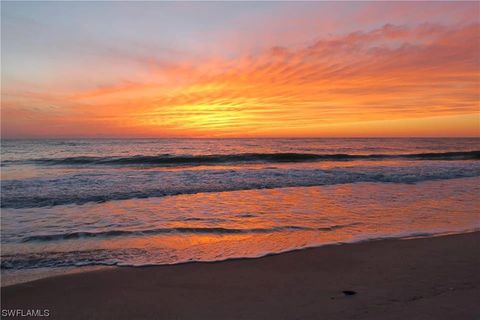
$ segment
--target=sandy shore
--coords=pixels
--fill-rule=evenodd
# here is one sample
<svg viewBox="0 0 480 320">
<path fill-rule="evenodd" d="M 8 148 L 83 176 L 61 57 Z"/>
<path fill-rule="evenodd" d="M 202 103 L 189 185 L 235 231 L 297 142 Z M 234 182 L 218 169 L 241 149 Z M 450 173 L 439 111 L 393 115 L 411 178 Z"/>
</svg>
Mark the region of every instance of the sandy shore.
<svg viewBox="0 0 480 320">
<path fill-rule="evenodd" d="M 389 240 L 309 249 L 256 259 L 250 259 L 211 263 L 194 263 L 179 265 L 136 268 L 118 268 L 54 277 L 1 288 L 2 309 L 49 309 L 50 319 L 423 319 L 480 319 L 480 232 L 468 234 L 409 240 Z M 355 291 L 354 295 L 347 295 L 342 291 Z"/>
</svg>

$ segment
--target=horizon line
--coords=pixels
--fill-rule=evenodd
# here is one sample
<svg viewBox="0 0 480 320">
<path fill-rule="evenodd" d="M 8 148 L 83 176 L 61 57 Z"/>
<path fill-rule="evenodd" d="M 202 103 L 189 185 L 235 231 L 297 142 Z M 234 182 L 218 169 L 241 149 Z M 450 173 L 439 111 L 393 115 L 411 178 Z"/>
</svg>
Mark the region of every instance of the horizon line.
<svg viewBox="0 0 480 320">
<path fill-rule="evenodd" d="M 219 140 L 260 139 L 302 139 L 480 139 L 480 135 L 478 136 L 325 136 L 323 137 L 319 136 L 291 137 L 287 136 L 283 137 L 7 137 L 9 138 L 0 137 L 0 141 L 13 140 L 165 140 L 172 139 L 184 140 L 188 139 L 195 140 Z"/>
</svg>

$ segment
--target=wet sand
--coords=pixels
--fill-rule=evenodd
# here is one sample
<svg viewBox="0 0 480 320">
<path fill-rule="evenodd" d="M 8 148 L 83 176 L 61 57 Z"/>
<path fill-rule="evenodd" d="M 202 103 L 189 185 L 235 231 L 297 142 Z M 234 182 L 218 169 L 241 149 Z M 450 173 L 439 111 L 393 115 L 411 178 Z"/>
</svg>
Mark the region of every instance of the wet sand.
<svg viewBox="0 0 480 320">
<path fill-rule="evenodd" d="M 2 309 L 49 309 L 50 319 L 422 319 L 480 319 L 480 232 L 467 234 L 408 240 L 386 240 L 315 248 L 254 259 L 247 259 L 210 263 L 190 263 L 181 265 L 134 268 L 117 268 L 53 277 L 1 288 Z"/>
</svg>

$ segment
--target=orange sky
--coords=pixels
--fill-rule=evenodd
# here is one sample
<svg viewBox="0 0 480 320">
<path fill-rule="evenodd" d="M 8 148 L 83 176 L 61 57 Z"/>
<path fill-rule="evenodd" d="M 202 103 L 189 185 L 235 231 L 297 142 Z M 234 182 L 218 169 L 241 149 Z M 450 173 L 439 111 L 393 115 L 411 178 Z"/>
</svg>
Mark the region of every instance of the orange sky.
<svg viewBox="0 0 480 320">
<path fill-rule="evenodd" d="M 394 7 L 384 6 L 383 11 L 372 5 L 350 8 L 343 3 L 328 7 L 295 8 L 295 13 L 311 22 L 298 27 L 294 16 L 282 26 L 288 8 L 266 8 L 278 14 L 262 16 L 261 9 L 252 23 L 260 29 L 257 36 L 254 28 L 221 21 L 221 32 L 216 32 L 216 24 L 196 37 L 193 44 L 181 35 L 196 28 L 195 18 L 188 27 L 178 28 L 178 38 L 162 39 L 150 47 L 146 43 L 148 39 L 125 40 L 121 31 L 110 30 L 112 35 L 119 36 L 121 47 L 94 46 L 94 40 L 83 37 L 85 29 L 67 36 L 81 49 L 72 53 L 62 47 L 69 45 L 61 34 L 43 41 L 36 39 L 60 22 L 38 28 L 33 33 L 27 28 L 27 44 L 19 43 L 13 27 L 28 20 L 19 18 L 25 11 L 24 5 L 2 8 L 2 16 L 6 10 L 7 23 L 2 22 L 2 64 L 2 91 L 2 137 L 241 137 L 330 136 L 480 136 L 480 27 L 478 3 L 429 4 L 431 15 L 415 16 L 413 21 L 401 21 Z M 402 10 L 409 12 L 422 11 L 416 3 L 408 3 Z M 246 17 L 254 16 L 255 2 L 243 8 Z M 194 18 L 199 4 L 183 7 Z M 28 14 L 39 19 L 45 13 L 29 8 Z M 337 15 L 328 14 L 330 20 L 323 25 L 318 23 L 328 10 Z M 347 16 L 354 20 L 347 25 L 337 26 Z M 43 44 L 57 49 L 42 49 L 36 56 L 35 51 Z M 107 39 L 109 32 L 99 27 L 98 32 Z M 142 53 L 130 51 L 134 45 L 142 47 Z M 205 13 L 198 8 L 198 16 Z"/>
</svg>

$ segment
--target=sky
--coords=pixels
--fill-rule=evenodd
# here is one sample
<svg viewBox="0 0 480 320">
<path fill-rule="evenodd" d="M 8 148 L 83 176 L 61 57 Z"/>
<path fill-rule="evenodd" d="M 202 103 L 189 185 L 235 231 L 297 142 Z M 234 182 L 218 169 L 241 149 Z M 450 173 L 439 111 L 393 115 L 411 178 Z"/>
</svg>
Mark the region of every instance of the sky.
<svg viewBox="0 0 480 320">
<path fill-rule="evenodd" d="M 253 137 L 480 136 L 480 2 L 125 2 L 13 2 L 1 1 L 1 138 L 166 137 Z"/>
</svg>

